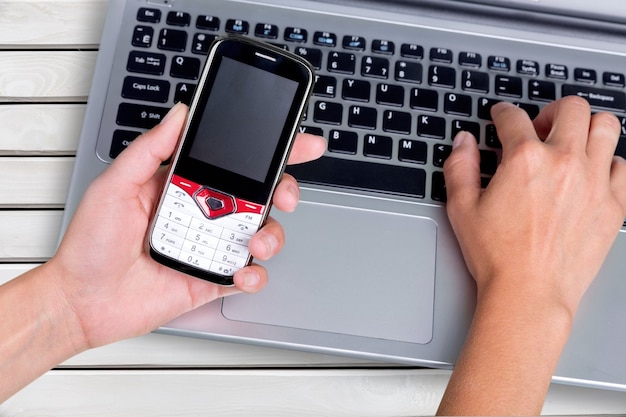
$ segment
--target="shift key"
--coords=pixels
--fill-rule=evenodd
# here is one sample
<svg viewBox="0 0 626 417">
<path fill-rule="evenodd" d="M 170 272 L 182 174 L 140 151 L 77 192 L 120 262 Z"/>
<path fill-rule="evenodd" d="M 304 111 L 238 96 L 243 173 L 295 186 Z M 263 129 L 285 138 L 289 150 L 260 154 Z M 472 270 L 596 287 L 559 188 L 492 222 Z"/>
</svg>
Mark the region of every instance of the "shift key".
<svg viewBox="0 0 626 417">
<path fill-rule="evenodd" d="M 592 107 L 610 110 L 612 111 L 625 112 L 626 110 L 626 94 L 623 92 L 577 85 L 564 84 L 562 88 L 562 97 L 576 95 L 587 100 Z"/>
</svg>

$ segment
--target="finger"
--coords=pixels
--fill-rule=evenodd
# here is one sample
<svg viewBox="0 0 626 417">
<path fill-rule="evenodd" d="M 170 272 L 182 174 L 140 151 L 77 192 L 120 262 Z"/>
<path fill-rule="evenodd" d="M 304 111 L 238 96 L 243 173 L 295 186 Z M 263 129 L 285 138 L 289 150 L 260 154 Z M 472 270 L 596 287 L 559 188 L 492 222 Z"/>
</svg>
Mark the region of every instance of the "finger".
<svg viewBox="0 0 626 417">
<path fill-rule="evenodd" d="M 568 96 L 547 105 L 534 120 L 534 126 L 539 137 L 546 142 L 567 149 L 585 150 L 587 142 L 587 138 L 590 126 L 591 109 L 587 101 L 577 96 Z"/>
<path fill-rule="evenodd" d="M 229 291 L 230 290 L 225 289 L 222 291 L 224 296 L 230 295 L 241 291 L 247 293 L 256 293 L 263 289 L 267 285 L 268 279 L 268 275 L 266 269 L 257 264 L 252 264 L 236 272 L 233 278 L 234 280 L 235 287 Z"/>
<path fill-rule="evenodd" d="M 613 194 L 621 205 L 623 212 L 623 217 L 626 218 L 626 160 L 618 156 L 614 156 L 612 161 L 610 179 L 610 184 Z"/>
<path fill-rule="evenodd" d="M 480 194 L 482 190 L 480 176 L 480 156 L 475 138 L 469 132 L 461 132 L 454 138 L 453 148 L 452 152 L 444 164 L 444 172 L 447 194 L 447 208 L 451 221 L 455 222 L 457 216 L 467 213 L 469 209 L 477 204 Z"/>
<path fill-rule="evenodd" d="M 300 196 L 300 190 L 297 182 L 293 176 L 285 173 L 282 178 L 276 189 L 273 199 L 274 206 L 280 210 L 286 212 L 293 212 L 298 204 Z"/>
<path fill-rule="evenodd" d="M 172 155 L 184 124 L 187 114 L 187 106 L 179 103 L 172 108 L 159 125 L 140 136 L 130 144 L 128 148 L 119 155 L 107 171 L 108 175 L 114 175 L 123 178 L 123 182 L 131 182 L 138 185 L 142 185 L 152 177 L 162 163 Z"/>
<path fill-rule="evenodd" d="M 323 137 L 305 133 L 299 133 L 297 136 L 290 154 L 288 162 L 290 164 L 297 164 L 310 161 L 319 158 L 325 152 L 327 144 Z"/>
<path fill-rule="evenodd" d="M 492 107 L 491 112 L 492 119 L 496 127 L 503 150 L 503 160 L 507 153 L 519 144 L 529 140 L 538 140 L 533 123 L 526 112 L 513 104 L 505 102 L 500 102 Z"/>
<path fill-rule="evenodd" d="M 621 125 L 616 116 L 610 113 L 598 113 L 591 118 L 589 131 L 589 135 L 587 143 L 587 154 L 594 164 L 593 166 L 602 168 L 610 166 L 618 143 L 621 130 Z"/>
<path fill-rule="evenodd" d="M 267 260 L 276 255 L 282 248 L 285 242 L 285 235 L 283 227 L 276 220 L 269 216 L 265 225 L 251 238 L 248 246 L 251 254 L 253 257 L 261 260 Z"/>
</svg>

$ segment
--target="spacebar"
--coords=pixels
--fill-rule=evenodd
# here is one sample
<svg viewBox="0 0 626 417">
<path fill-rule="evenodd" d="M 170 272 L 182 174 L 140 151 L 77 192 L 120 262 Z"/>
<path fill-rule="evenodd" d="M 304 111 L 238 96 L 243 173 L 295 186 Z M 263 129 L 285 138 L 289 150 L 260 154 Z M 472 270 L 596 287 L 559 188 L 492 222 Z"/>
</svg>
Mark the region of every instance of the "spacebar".
<svg viewBox="0 0 626 417">
<path fill-rule="evenodd" d="M 423 198 L 425 197 L 426 173 L 423 169 L 368 162 L 356 161 L 330 157 L 321 157 L 320 159 L 302 164 L 289 166 L 286 171 L 294 176 L 299 182 L 304 183 L 343 187 L 352 189 L 381 192 Z"/>
</svg>

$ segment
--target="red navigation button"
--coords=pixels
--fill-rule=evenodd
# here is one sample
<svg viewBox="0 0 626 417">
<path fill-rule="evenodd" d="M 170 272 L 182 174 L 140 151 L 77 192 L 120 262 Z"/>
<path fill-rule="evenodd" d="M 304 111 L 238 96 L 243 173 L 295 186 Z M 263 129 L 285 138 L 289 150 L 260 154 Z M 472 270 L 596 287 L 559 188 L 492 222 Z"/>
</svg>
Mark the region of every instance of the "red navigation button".
<svg viewBox="0 0 626 417">
<path fill-rule="evenodd" d="M 208 219 L 214 219 L 233 213 L 235 210 L 235 202 L 233 197 L 207 188 L 203 188 L 194 194 L 194 199 L 200 208 Z"/>
</svg>

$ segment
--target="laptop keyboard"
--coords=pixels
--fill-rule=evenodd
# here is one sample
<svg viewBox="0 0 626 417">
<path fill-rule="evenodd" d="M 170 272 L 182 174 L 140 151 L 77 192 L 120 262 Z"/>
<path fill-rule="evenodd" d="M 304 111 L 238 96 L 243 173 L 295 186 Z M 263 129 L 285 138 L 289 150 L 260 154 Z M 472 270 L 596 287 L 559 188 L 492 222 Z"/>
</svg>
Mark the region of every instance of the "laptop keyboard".
<svg viewBox="0 0 626 417">
<path fill-rule="evenodd" d="M 618 67 L 597 67 L 598 61 L 580 51 L 551 52 L 550 46 L 542 46 L 535 57 L 532 44 L 518 49 L 501 40 L 490 50 L 466 33 L 462 42 L 456 39 L 459 35 L 422 28 L 400 27 L 388 30 L 389 23 L 365 22 L 343 16 L 330 23 L 325 16 L 300 11 L 299 19 L 281 17 L 282 9 L 264 11 L 264 6 L 241 6 L 240 16 L 213 6 L 201 12 L 197 2 L 193 10 L 180 9 L 186 4 L 180 1 L 175 8 L 143 7 L 131 11 L 128 37 L 119 40 L 123 56 L 119 57 L 121 96 L 107 100 L 115 117 L 103 158 L 112 160 L 141 132 L 156 125 L 175 102 L 190 102 L 209 47 L 216 37 L 232 34 L 254 37 L 280 46 L 305 58 L 316 68 L 317 78 L 314 93 L 301 129 L 328 138 L 328 151 L 319 161 L 288 168 L 300 182 L 386 194 L 437 204 L 445 203 L 446 195 L 442 167 L 451 150 L 452 138 L 461 130 L 471 131 L 480 143 L 482 183 L 486 186 L 499 161 L 501 144 L 490 118 L 490 108 L 500 100 L 512 101 L 534 118 L 546 103 L 566 95 L 578 95 L 587 99 L 596 111 L 607 110 L 615 113 L 626 127 L 626 79 Z M 626 136 L 621 138 L 617 153 L 626 157 Z M 426 32 L 427 36 L 415 36 L 416 31 Z"/>
</svg>

